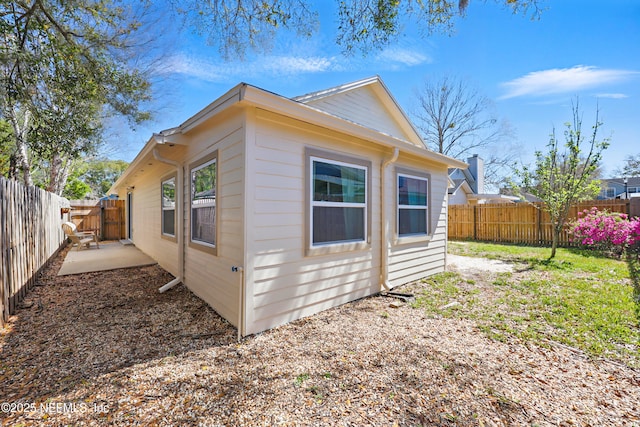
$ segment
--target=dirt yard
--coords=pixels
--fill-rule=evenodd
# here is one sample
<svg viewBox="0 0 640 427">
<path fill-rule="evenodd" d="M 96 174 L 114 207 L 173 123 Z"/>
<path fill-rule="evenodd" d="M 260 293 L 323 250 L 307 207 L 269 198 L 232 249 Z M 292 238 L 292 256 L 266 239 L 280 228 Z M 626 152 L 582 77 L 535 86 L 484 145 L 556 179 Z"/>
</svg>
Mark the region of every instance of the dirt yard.
<svg viewBox="0 0 640 427">
<path fill-rule="evenodd" d="M 236 330 L 182 285 L 160 295 L 156 289 L 172 278 L 157 266 L 63 277 L 54 276 L 61 263 L 59 258 L 43 273 L 42 278 L 0 337 L 0 419 L 4 425 L 13 425 L 278 426 L 533 426 L 640 426 L 640 372 L 616 362 L 590 359 L 578 351 L 560 345 L 543 348 L 514 340 L 507 342 L 491 341 L 470 322 L 425 316 L 422 311 L 396 299 L 379 296 L 363 299 L 237 342 Z M 427 285 L 415 284 L 403 290 L 412 292 Z M 476 275 L 489 281 L 493 273 L 484 272 Z"/>
</svg>

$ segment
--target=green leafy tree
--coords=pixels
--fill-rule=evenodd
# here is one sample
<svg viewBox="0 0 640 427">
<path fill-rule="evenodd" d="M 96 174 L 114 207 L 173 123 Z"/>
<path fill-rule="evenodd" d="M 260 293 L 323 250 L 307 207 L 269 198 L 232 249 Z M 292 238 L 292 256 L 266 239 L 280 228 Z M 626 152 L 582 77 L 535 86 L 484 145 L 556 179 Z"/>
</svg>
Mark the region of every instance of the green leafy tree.
<svg viewBox="0 0 640 427">
<path fill-rule="evenodd" d="M 76 176 L 70 176 L 65 186 L 64 191 L 62 195 L 67 198 L 73 200 L 84 199 L 91 191 L 91 187 Z"/>
<path fill-rule="evenodd" d="M 598 165 L 601 159 L 602 153 L 609 145 L 609 139 L 598 140 L 598 132 L 602 124 L 599 120 L 599 115 L 596 111 L 595 123 L 590 134 L 582 133 L 582 120 L 578 101 L 572 105 L 573 115 L 573 121 L 565 124 L 565 150 L 562 150 L 556 137 L 554 128 L 547 146 L 547 152 L 535 151 L 536 160 L 534 169 L 527 166 L 514 169 L 514 173 L 522 182 L 518 185 L 513 184 L 515 192 L 519 194 L 526 192 L 535 196 L 543 201 L 543 208 L 548 212 L 553 225 L 552 244 L 550 259 L 555 257 L 560 235 L 564 228 L 567 221 L 570 208 L 574 203 L 596 197 L 600 190 L 600 181 L 593 178 L 598 169 Z"/>
<path fill-rule="evenodd" d="M 174 10 L 183 16 L 186 25 L 195 26 L 197 32 L 208 37 L 210 43 L 217 46 L 224 57 L 244 57 L 248 48 L 257 51 L 270 49 L 277 31 L 282 29 L 294 31 L 301 37 L 310 37 L 319 27 L 319 16 L 313 0 L 226 0 L 208 1 L 190 0 L 182 1 L 172 0 Z M 437 32 L 449 33 L 453 31 L 455 18 L 466 13 L 469 0 L 427 0 L 419 1 L 379 0 L 341 0 L 337 2 L 337 29 L 336 42 L 346 54 L 382 49 L 398 37 L 405 25 L 417 25 L 425 36 Z M 534 18 L 540 15 L 540 0 L 494 0 L 500 4 L 504 4 L 515 13 L 531 14 Z"/>
<path fill-rule="evenodd" d="M 33 159 L 44 160 L 51 173 L 46 185 L 50 190 L 60 193 L 64 187 L 70 161 L 97 143 L 101 119 L 104 115 L 112 113 L 122 114 L 136 121 L 147 120 L 148 114 L 139 107 L 149 96 L 149 82 L 141 72 L 130 67 L 128 53 L 132 45 L 132 37 L 140 27 L 140 23 L 131 12 L 131 3 L 115 0 L 58 2 L 28 1 L 0 2 L 0 115 L 11 124 L 15 143 L 14 152 L 15 163 L 21 179 L 27 186 L 33 183 L 31 176 Z"/>
<path fill-rule="evenodd" d="M 128 163 L 122 160 L 97 159 L 83 163 L 83 169 L 79 175 L 81 180 L 87 184 L 90 188 L 92 195 L 96 197 L 108 196 L 107 192 L 128 166 Z"/>
<path fill-rule="evenodd" d="M 7 177 L 11 175 L 12 155 L 14 151 L 13 146 L 13 136 L 10 124 L 6 120 L 0 119 L 0 176 Z"/>
</svg>

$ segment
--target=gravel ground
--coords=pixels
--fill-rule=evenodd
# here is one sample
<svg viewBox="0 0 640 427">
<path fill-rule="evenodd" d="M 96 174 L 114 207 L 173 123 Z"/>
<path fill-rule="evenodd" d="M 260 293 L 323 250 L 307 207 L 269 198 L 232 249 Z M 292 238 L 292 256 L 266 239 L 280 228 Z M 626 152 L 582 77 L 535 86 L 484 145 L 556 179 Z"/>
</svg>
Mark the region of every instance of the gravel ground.
<svg viewBox="0 0 640 427">
<path fill-rule="evenodd" d="M 56 278 L 60 258 L 44 272 L 37 286 L 0 336 L 0 385 L 2 406 L 0 415 L 3 425 L 33 425 L 258 426 L 267 425 L 298 426 L 532 426 L 640 426 L 640 372 L 611 360 L 592 360 L 579 351 L 560 345 L 544 348 L 515 340 L 500 342 L 489 339 L 470 322 L 429 316 L 399 300 L 374 295 L 236 342 L 236 330 L 182 285 L 160 295 L 156 289 L 171 277 L 157 266 Z M 452 260 L 450 266 L 489 280 L 499 267 L 486 261 Z M 397 290 L 407 292 L 422 292 L 426 284 L 416 283 Z M 480 263 L 472 268 L 463 263 Z"/>
</svg>

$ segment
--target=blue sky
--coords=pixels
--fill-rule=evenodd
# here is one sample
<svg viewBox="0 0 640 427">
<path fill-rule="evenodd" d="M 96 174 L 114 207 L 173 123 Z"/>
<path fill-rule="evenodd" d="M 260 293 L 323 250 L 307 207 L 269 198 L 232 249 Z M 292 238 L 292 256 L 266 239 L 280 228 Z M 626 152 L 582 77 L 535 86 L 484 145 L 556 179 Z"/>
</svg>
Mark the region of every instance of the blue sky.
<svg viewBox="0 0 640 427">
<path fill-rule="evenodd" d="M 410 115 L 415 108 L 415 91 L 427 80 L 450 74 L 465 80 L 494 102 L 495 115 L 509 123 L 514 132 L 513 144 L 522 163 L 532 163 L 534 150 L 544 150 L 553 127 L 562 142 L 565 122 L 571 120 L 571 104 L 578 96 L 583 117 L 583 127 L 589 130 L 594 123 L 597 105 L 603 125 L 599 136 L 611 138 L 611 145 L 604 155 L 605 176 L 611 176 L 617 167 L 623 167 L 624 156 L 640 153 L 640 0 L 614 0 L 607 2 L 592 0 L 548 0 L 541 2 L 545 8 L 539 20 L 531 20 L 529 16 L 515 15 L 509 10 L 490 1 L 471 0 L 466 17 L 457 19 L 454 34 L 421 37 L 417 27 L 409 25 L 398 40 L 380 52 L 344 57 L 335 43 L 334 2 L 322 2 L 320 31 L 308 40 L 285 34 L 279 35 L 270 54 L 250 55 L 243 61 L 223 62 L 216 49 L 192 34 L 177 36 L 166 46 L 163 70 L 155 87 L 157 106 L 156 120 L 138 128 L 136 132 L 121 131 L 117 138 L 121 143 L 110 156 L 131 161 L 152 133 L 178 125 L 239 82 L 245 82 L 287 97 L 291 97 L 376 75 L 381 77 L 404 110 Z"/>
</svg>

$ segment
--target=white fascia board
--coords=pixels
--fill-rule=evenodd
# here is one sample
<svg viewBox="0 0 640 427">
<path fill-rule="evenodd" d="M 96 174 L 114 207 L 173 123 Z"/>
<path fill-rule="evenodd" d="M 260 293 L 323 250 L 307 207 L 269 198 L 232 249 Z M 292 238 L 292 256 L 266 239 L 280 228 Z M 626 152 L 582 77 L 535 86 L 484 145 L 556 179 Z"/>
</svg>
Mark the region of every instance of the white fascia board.
<svg viewBox="0 0 640 427">
<path fill-rule="evenodd" d="M 124 172 L 109 189 L 109 194 L 118 193 L 117 189 L 125 185 L 127 180 L 139 167 L 152 154 L 153 150 L 156 146 L 157 142 L 153 136 L 147 141 L 147 142 L 140 152 L 136 156 Z"/>
<path fill-rule="evenodd" d="M 160 145 L 168 144 L 183 145 L 186 143 L 182 135 L 182 130 L 178 127 L 173 127 L 153 134 L 145 144 L 145 145 L 137 155 L 124 172 L 109 189 L 109 194 L 117 192 L 117 189 L 125 185 L 127 179 L 133 174 L 140 169 L 140 166 L 146 164 L 151 157 L 153 157 L 153 150 Z"/>
<path fill-rule="evenodd" d="M 208 119 L 235 104 L 241 100 L 243 91 L 247 84 L 245 83 L 240 83 L 221 96 L 180 125 L 179 127 L 182 133 L 186 133 Z"/>
<path fill-rule="evenodd" d="M 446 165 L 455 168 L 466 169 L 468 165 L 461 161 L 429 150 L 415 145 L 411 143 L 363 126 L 326 112 L 252 86 L 246 85 L 241 96 L 241 102 L 258 107 L 306 122 L 337 131 L 356 137 L 374 142 L 387 147 L 398 148 L 403 152 Z"/>
<path fill-rule="evenodd" d="M 351 90 L 368 85 L 374 82 L 379 80 L 379 76 L 373 76 L 368 78 L 322 90 L 310 93 L 292 98 L 293 101 L 299 102 L 304 104 L 309 102 Z"/>
<path fill-rule="evenodd" d="M 385 103 L 389 102 L 393 103 L 391 107 L 387 106 L 388 109 L 392 114 L 394 118 L 408 136 L 413 140 L 409 141 L 419 146 L 427 146 L 409 118 L 388 88 L 381 79 L 378 79 L 379 87 L 374 86 L 374 90 L 378 91 L 378 88 L 382 88 L 386 95 Z M 385 97 L 383 94 L 383 100 Z"/>
</svg>

